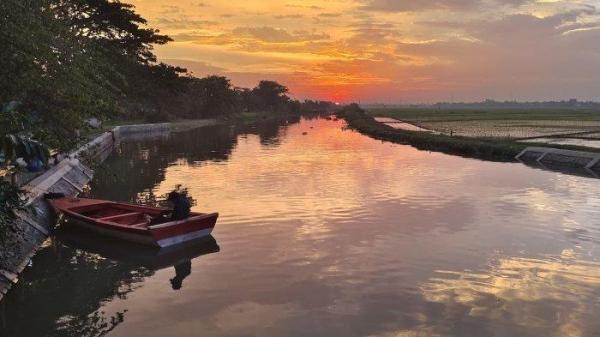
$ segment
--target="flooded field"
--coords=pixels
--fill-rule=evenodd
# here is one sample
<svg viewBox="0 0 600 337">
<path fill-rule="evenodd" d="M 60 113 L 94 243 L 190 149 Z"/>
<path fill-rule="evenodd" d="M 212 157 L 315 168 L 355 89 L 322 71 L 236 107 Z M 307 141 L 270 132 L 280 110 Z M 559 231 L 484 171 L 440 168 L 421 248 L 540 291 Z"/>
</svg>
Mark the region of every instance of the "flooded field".
<svg viewBox="0 0 600 337">
<path fill-rule="evenodd" d="M 396 119 L 384 117 L 376 117 L 375 119 L 377 122 L 385 124 L 395 129 L 398 129 L 408 131 L 412 131 L 431 132 L 431 130 L 425 129 L 412 124 L 396 120 Z"/>
<path fill-rule="evenodd" d="M 554 135 L 564 135 L 576 133 L 591 132 L 596 131 L 600 129 L 600 122 L 596 121 L 534 121 L 512 120 L 479 120 L 475 121 L 428 121 L 422 123 L 423 127 L 443 133 L 469 137 L 519 138 L 540 137 Z"/>
<path fill-rule="evenodd" d="M 458 110 L 418 109 L 373 109 L 368 112 L 379 119 L 392 118 L 409 123 L 413 123 L 427 129 L 446 134 L 469 137 L 520 138 L 540 137 L 581 133 L 586 133 L 586 137 L 597 137 L 600 130 L 600 114 L 596 111 L 580 110 L 574 109 L 570 110 L 538 109 L 527 110 L 521 109 L 491 109 L 487 110 L 471 109 Z"/>
<path fill-rule="evenodd" d="M 345 129 L 342 121 L 308 120 L 286 126 L 264 125 L 243 130 L 224 126 L 210 127 L 123 144 L 99 171 L 90 192 L 94 197 L 126 201 L 151 201 L 182 184 L 197 201 L 195 211 L 218 211 L 221 215 L 211 241 L 170 251 L 143 251 L 72 230 L 64 229 L 42 249 L 16 287 L 0 305 L 0 336 L 109 336 L 113 337 L 160 336 L 341 336 L 345 337 L 450 336 L 600 336 L 600 205 L 598 180 L 533 169 L 520 164 L 494 163 L 420 151 L 410 147 L 381 142 Z"/>
</svg>

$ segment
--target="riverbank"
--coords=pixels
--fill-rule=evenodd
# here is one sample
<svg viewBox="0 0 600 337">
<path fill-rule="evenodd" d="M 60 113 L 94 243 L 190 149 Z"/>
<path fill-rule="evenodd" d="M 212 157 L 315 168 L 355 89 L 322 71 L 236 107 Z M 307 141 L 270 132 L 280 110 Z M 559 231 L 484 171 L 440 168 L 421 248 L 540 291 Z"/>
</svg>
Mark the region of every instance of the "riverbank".
<svg viewBox="0 0 600 337">
<path fill-rule="evenodd" d="M 397 119 L 403 115 L 396 113 L 382 113 L 381 111 L 368 113 L 356 106 L 349 106 L 337 114 L 347 121 L 349 127 L 369 136 L 379 139 L 412 146 L 420 150 L 433 151 L 470 158 L 480 159 L 501 162 L 516 162 L 515 157 L 529 146 L 545 147 L 544 143 L 529 142 L 525 143 L 517 141 L 518 139 L 495 137 L 469 137 L 452 133 L 452 135 L 440 132 L 432 133 L 396 129 L 386 124 L 377 122 L 373 116 L 389 117 Z M 581 151 L 598 152 L 599 149 L 588 148 L 580 146 L 552 145 L 553 148 Z M 426 112 L 414 112 L 409 116 L 407 112 L 402 121 L 415 122 L 418 117 L 423 118 Z M 433 112 L 426 113 L 434 116 Z M 468 112 L 472 115 L 477 112 Z"/>
<path fill-rule="evenodd" d="M 18 282 L 20 273 L 26 268 L 32 258 L 54 229 L 55 221 L 53 213 L 43 198 L 45 192 L 62 193 L 68 196 L 75 196 L 80 193 L 93 177 L 94 173 L 91 168 L 101 163 L 105 160 L 120 141 L 133 137 L 137 138 L 160 133 L 177 132 L 207 126 L 216 125 L 219 121 L 213 119 L 209 120 L 177 121 L 173 123 L 141 124 L 129 124 L 112 127 L 104 126 L 105 132 L 99 133 L 88 142 L 70 153 L 69 157 L 21 187 L 26 197 L 26 206 L 23 210 L 18 212 L 15 224 L 16 231 L 8 233 L 0 249 L 0 301 L 13 285 Z"/>
<path fill-rule="evenodd" d="M 359 108 L 355 107 L 350 107 L 341 111 L 338 116 L 346 120 L 349 127 L 377 139 L 403 144 L 410 145 L 420 150 L 433 151 L 465 157 L 482 159 L 503 162 L 511 162 L 515 161 L 515 157 L 527 147 L 525 144 L 519 144 L 514 142 L 483 139 L 479 139 L 422 132 L 397 129 L 385 124 L 377 122 L 373 117 L 367 114 Z"/>
</svg>

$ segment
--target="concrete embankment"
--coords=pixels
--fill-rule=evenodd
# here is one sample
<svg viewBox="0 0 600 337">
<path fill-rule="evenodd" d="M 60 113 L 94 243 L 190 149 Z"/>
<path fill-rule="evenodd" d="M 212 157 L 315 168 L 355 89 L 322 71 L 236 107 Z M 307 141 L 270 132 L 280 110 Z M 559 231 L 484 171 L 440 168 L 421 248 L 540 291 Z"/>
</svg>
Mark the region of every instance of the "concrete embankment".
<svg viewBox="0 0 600 337">
<path fill-rule="evenodd" d="M 182 130 L 178 124 L 164 123 L 161 124 L 148 124 L 119 126 L 98 136 L 91 141 L 72 152 L 69 157 L 23 186 L 22 188 L 26 195 L 26 207 L 17 213 L 16 225 L 17 231 L 8 233 L 7 237 L 0 248 L 0 300 L 18 280 L 19 275 L 30 262 L 37 250 L 49 236 L 55 226 L 55 218 L 53 212 L 44 198 L 44 193 L 62 193 L 68 196 L 77 196 L 94 176 L 91 168 L 105 160 L 120 141 L 167 133 L 173 129 Z M 197 127 L 217 124 L 213 119 L 204 121 L 193 121 L 187 124 Z"/>
<path fill-rule="evenodd" d="M 516 159 L 528 165 L 558 171 L 566 171 L 573 169 L 583 171 L 589 175 L 597 178 L 600 177 L 600 153 L 596 152 L 577 151 L 544 147 L 528 147 L 517 155 Z"/>
<path fill-rule="evenodd" d="M 566 149 L 546 146 L 527 147 L 522 143 L 510 140 L 499 140 L 459 136 L 454 137 L 441 134 L 434 134 L 425 130 L 416 128 L 411 125 L 407 128 L 404 122 L 389 118 L 374 118 L 359 111 L 351 111 L 343 114 L 351 127 L 363 133 L 376 138 L 411 145 L 419 149 L 436 151 L 481 159 L 507 161 L 519 161 L 529 166 L 570 174 L 600 178 L 600 152 L 588 151 L 584 148 Z"/>
</svg>

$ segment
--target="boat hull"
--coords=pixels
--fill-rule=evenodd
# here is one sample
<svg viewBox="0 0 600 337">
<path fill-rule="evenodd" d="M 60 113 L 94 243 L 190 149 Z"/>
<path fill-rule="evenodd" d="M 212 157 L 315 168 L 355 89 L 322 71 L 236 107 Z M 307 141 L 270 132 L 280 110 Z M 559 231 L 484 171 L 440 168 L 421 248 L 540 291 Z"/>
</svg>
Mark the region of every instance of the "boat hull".
<svg viewBox="0 0 600 337">
<path fill-rule="evenodd" d="M 140 234 L 134 233 L 130 233 L 103 227 L 91 222 L 70 217 L 68 217 L 68 224 L 84 229 L 89 232 L 100 235 L 117 239 L 136 243 L 148 246 L 160 247 L 151 235 Z"/>
<path fill-rule="evenodd" d="M 188 218 L 177 221 L 170 221 L 152 225 L 147 220 L 157 218 L 169 210 L 160 208 L 135 205 L 92 199 L 83 199 L 61 198 L 49 201 L 56 210 L 63 213 L 73 224 L 102 235 L 150 246 L 163 247 L 169 247 L 208 236 L 212 233 L 218 217 L 218 213 L 205 214 L 201 213 L 192 213 Z"/>
</svg>

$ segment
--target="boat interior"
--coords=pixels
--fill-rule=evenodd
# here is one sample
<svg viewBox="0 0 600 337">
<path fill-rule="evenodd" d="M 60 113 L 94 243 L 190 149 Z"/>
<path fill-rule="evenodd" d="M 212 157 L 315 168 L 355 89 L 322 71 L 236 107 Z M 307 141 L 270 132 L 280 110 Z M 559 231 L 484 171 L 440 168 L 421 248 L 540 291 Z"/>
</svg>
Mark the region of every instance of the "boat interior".
<svg viewBox="0 0 600 337">
<path fill-rule="evenodd" d="M 99 204 L 88 205 L 72 209 L 73 212 L 98 221 L 114 223 L 121 225 L 135 227 L 145 227 L 150 223 L 155 224 L 167 221 L 165 220 L 161 220 L 161 215 L 168 211 L 157 209 L 132 206 L 112 203 L 101 203 Z"/>
</svg>

